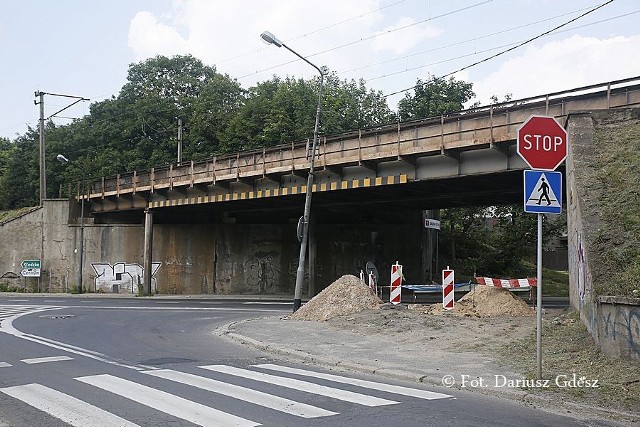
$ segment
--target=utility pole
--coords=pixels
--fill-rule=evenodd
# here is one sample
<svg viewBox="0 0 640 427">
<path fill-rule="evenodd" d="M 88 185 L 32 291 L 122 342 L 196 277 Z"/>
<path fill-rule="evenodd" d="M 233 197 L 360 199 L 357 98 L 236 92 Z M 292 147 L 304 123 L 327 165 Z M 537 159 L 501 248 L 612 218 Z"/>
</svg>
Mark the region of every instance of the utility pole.
<svg viewBox="0 0 640 427">
<path fill-rule="evenodd" d="M 33 103 L 40 106 L 39 111 L 39 166 L 40 174 L 39 179 L 40 187 L 39 191 L 40 199 L 40 206 L 42 206 L 44 200 L 47 196 L 46 176 L 45 143 L 45 128 L 44 124 L 46 120 L 50 119 L 59 113 L 82 101 L 89 101 L 88 98 L 62 94 L 48 93 L 36 90 L 34 96 L 40 100 Z M 45 119 L 44 100 L 44 95 L 49 95 L 53 96 L 77 99 L 74 102 L 63 108 L 57 111 Z"/>
<path fill-rule="evenodd" d="M 182 161 L 182 132 L 183 128 L 182 124 L 182 120 L 179 116 L 177 119 L 178 126 L 177 131 L 177 162 L 179 165 Z"/>
<path fill-rule="evenodd" d="M 40 143 L 40 206 L 42 206 L 42 201 L 47 198 L 47 174 L 45 173 L 44 150 L 44 92 L 36 91 L 35 94 L 36 98 L 40 98 L 40 101 L 33 101 L 36 105 L 40 104 L 40 119 L 39 123 Z"/>
</svg>

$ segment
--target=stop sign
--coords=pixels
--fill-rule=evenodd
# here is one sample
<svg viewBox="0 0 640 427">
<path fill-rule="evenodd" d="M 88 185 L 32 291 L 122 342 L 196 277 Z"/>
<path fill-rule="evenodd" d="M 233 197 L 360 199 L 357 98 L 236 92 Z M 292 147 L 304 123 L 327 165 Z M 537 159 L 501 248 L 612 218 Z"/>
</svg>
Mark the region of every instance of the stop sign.
<svg viewBox="0 0 640 427">
<path fill-rule="evenodd" d="M 567 133 L 563 127 L 559 125 L 553 117 L 543 116 L 532 116 L 517 130 L 517 152 L 532 169 L 547 170 L 554 170 L 566 159 L 568 142 Z"/>
</svg>

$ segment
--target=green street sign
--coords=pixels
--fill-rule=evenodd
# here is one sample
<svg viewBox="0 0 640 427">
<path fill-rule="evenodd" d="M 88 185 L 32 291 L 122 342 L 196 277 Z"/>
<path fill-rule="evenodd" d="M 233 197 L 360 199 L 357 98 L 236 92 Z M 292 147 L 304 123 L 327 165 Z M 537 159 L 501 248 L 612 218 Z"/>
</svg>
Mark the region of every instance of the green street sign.
<svg viewBox="0 0 640 427">
<path fill-rule="evenodd" d="M 21 264 L 21 268 L 26 269 L 40 269 L 41 267 L 41 260 L 23 260 Z"/>
</svg>

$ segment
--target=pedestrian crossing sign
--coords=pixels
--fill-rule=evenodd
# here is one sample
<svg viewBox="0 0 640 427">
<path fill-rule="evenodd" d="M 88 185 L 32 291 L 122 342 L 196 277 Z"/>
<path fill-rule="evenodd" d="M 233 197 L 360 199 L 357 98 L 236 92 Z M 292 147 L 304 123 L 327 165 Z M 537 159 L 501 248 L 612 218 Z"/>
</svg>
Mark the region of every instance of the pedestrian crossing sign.
<svg viewBox="0 0 640 427">
<path fill-rule="evenodd" d="M 539 213 L 560 214 L 562 209 L 562 172 L 556 172 L 537 170 L 524 170 L 524 211 L 530 213 Z"/>
</svg>

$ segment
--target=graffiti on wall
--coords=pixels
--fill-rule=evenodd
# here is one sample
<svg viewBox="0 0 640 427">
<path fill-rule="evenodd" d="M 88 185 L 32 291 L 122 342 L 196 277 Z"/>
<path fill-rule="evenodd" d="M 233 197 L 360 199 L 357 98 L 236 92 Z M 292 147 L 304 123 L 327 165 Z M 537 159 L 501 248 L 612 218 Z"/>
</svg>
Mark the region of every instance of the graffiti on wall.
<svg viewBox="0 0 640 427">
<path fill-rule="evenodd" d="M 578 258 L 578 293 L 580 296 L 580 301 L 584 301 L 584 299 L 590 289 L 589 282 L 587 281 L 586 270 L 586 263 L 584 255 L 584 247 L 582 243 L 582 233 L 578 232 L 577 240 L 578 244 L 576 253 Z"/>
<path fill-rule="evenodd" d="M 140 264 L 132 263 L 118 262 L 112 265 L 110 263 L 94 262 L 91 265 L 96 274 L 95 279 L 95 288 L 96 292 L 119 293 L 138 293 L 138 287 L 144 283 L 144 269 Z M 151 282 L 151 292 L 155 294 L 157 287 L 156 274 L 162 263 L 158 262 L 152 263 Z"/>
<path fill-rule="evenodd" d="M 273 290 L 280 275 L 279 269 L 277 268 L 271 255 L 267 255 L 265 256 L 254 256 L 247 259 L 243 263 L 244 272 L 247 284 L 261 294 L 268 293 Z"/>
<path fill-rule="evenodd" d="M 636 358 L 640 358 L 640 309 L 632 309 L 628 311 L 619 309 L 614 312 L 610 312 L 603 316 L 602 320 L 604 337 L 614 340 L 624 340 L 632 353 Z"/>
</svg>

